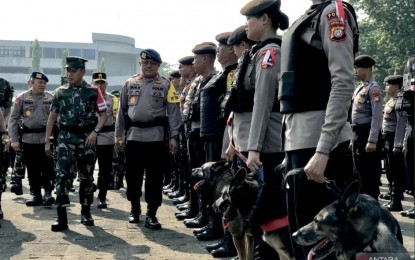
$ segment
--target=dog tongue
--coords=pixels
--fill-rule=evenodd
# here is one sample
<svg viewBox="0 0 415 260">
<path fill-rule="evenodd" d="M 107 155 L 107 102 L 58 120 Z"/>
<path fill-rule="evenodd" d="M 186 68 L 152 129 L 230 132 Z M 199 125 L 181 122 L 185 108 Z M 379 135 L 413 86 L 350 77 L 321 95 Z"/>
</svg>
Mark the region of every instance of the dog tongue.
<svg viewBox="0 0 415 260">
<path fill-rule="evenodd" d="M 310 250 L 309 254 L 308 252 L 307 260 L 312 260 L 315 254 L 313 251 L 314 250 Z"/>
</svg>

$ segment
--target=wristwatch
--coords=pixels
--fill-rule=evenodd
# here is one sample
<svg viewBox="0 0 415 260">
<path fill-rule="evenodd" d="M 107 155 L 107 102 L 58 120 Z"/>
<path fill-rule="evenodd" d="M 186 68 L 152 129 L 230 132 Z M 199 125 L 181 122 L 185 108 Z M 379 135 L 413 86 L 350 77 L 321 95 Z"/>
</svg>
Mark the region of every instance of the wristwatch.
<svg viewBox="0 0 415 260">
<path fill-rule="evenodd" d="M 99 134 L 101 129 L 99 128 L 95 128 L 93 131 L 98 134 L 98 132 Z"/>
</svg>

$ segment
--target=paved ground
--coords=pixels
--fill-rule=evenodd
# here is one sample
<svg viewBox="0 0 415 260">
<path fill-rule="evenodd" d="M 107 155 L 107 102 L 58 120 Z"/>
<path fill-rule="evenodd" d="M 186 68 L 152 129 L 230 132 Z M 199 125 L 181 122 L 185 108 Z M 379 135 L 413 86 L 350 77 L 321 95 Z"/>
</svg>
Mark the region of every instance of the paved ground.
<svg viewBox="0 0 415 260">
<path fill-rule="evenodd" d="M 125 190 L 109 191 L 108 196 L 109 209 L 100 210 L 93 206 L 92 213 L 95 220 L 95 227 L 86 227 L 80 224 L 80 209 L 76 192 L 70 196 L 72 203 L 68 213 L 69 225 L 69 230 L 55 233 L 50 231 L 50 227 L 56 216 L 56 210 L 42 207 L 27 207 L 24 202 L 30 198 L 28 190 L 27 178 L 24 182 L 24 195 L 18 197 L 9 191 L 3 193 L 2 206 L 4 213 L 4 218 L 1 222 L 0 235 L 0 259 L 182 259 L 212 259 L 204 248 L 207 243 L 197 241 L 192 234 L 192 229 L 185 228 L 181 221 L 177 221 L 173 216 L 176 209 L 169 200 L 164 197 L 163 206 L 159 209 L 158 216 L 163 226 L 163 230 L 151 231 L 144 227 L 144 215 L 140 224 L 129 224 L 126 219 L 130 208 L 129 204 L 125 197 Z M 414 220 L 401 217 L 398 212 L 393 214 L 400 222 L 403 231 L 405 246 L 409 251 L 414 252 Z M 405 195 L 404 208 L 409 209 L 413 203 L 413 199 Z M 142 203 L 142 209 L 146 204 Z"/>
</svg>

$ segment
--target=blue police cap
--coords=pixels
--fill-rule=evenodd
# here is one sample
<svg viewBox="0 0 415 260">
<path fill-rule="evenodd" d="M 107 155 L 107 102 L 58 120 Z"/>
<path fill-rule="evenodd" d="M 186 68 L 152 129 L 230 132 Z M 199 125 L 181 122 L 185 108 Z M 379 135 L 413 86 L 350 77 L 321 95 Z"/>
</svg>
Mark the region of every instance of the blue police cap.
<svg viewBox="0 0 415 260">
<path fill-rule="evenodd" d="M 38 71 L 34 71 L 34 73 L 33 71 L 30 78 L 33 79 L 41 79 L 46 81 L 47 83 L 48 81 L 48 80 L 47 76 L 43 73 Z"/>
<path fill-rule="evenodd" d="M 361 55 L 355 58 L 354 66 L 359 68 L 368 68 L 373 66 L 374 64 L 375 66 L 375 60 L 371 57 L 368 55 Z"/>
<path fill-rule="evenodd" d="M 162 62 L 162 60 L 159 53 L 156 50 L 152 49 L 145 49 L 141 51 L 140 55 L 141 59 L 147 59 L 152 60 L 156 62 L 161 64 Z"/>
</svg>

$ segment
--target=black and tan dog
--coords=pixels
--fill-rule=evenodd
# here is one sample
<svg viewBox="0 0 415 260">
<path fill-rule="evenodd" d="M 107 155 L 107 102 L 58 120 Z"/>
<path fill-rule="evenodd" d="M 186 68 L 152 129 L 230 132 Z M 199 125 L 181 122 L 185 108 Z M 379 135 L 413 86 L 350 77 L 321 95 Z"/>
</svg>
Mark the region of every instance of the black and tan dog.
<svg viewBox="0 0 415 260">
<path fill-rule="evenodd" d="M 238 259 L 243 260 L 249 260 L 253 259 L 254 243 L 253 231 L 251 227 L 251 223 L 248 221 L 249 215 L 257 197 L 259 185 L 250 174 L 247 174 L 246 168 L 241 168 L 228 183 L 222 186 L 221 197 L 217 199 L 214 205 L 216 209 L 226 213 L 226 218 L 228 222 L 228 226 L 233 238 L 234 243 L 238 253 Z M 290 237 L 287 226 L 283 233 L 280 229 L 266 228 L 264 227 L 275 227 L 275 225 L 267 225 L 269 221 L 266 223 L 258 223 L 263 229 L 263 240 L 276 250 L 280 259 L 293 259 L 292 249 L 290 241 Z M 267 192 L 263 192 L 262 196 L 267 196 Z M 262 210 L 259 214 L 265 215 Z"/>
<path fill-rule="evenodd" d="M 399 260 L 409 256 L 402 244 L 402 236 L 399 224 L 398 222 L 387 209 L 371 197 L 360 193 L 361 184 L 357 181 L 353 181 L 346 189 L 339 199 L 321 210 L 315 217 L 313 221 L 300 229 L 292 235 L 298 244 L 305 246 L 310 246 L 316 244 L 311 250 L 308 255 L 308 259 L 322 259 L 335 251 L 336 259 L 355 259 L 356 254 L 361 253 L 397 253 L 401 254 Z"/>
</svg>

